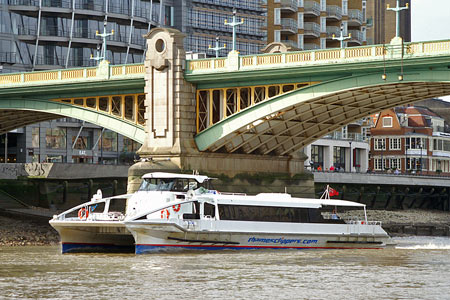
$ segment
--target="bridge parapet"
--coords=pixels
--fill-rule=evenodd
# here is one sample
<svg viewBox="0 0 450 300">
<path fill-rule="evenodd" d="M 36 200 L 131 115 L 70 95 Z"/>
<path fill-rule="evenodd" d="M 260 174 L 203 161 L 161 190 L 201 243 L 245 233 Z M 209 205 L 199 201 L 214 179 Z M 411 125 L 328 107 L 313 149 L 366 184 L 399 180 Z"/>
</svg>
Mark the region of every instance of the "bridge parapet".
<svg viewBox="0 0 450 300">
<path fill-rule="evenodd" d="M 144 64 L 130 64 L 126 65 L 110 65 L 95 67 L 64 69 L 44 71 L 4 74 L 0 76 L 0 88 L 23 87 L 28 86 L 64 84 L 70 83 L 109 80 L 133 79 L 136 78 L 143 78 L 145 71 Z"/>
<path fill-rule="evenodd" d="M 218 71 L 232 71 L 237 70 L 241 71 L 270 68 L 287 67 L 294 67 L 314 65 L 324 65 L 332 63 L 340 63 L 344 64 L 353 62 L 389 60 L 394 60 L 402 58 L 402 45 L 392 44 L 388 45 L 376 45 L 338 49 L 329 49 L 268 54 L 240 56 L 236 66 L 233 59 L 225 58 L 218 58 L 191 60 L 187 61 L 186 75 L 192 75 L 210 73 L 215 73 Z M 435 41 L 408 43 L 404 43 L 403 55 L 404 59 L 433 55 L 433 56 L 450 54 L 450 40 L 445 40 L 441 41 Z"/>
</svg>

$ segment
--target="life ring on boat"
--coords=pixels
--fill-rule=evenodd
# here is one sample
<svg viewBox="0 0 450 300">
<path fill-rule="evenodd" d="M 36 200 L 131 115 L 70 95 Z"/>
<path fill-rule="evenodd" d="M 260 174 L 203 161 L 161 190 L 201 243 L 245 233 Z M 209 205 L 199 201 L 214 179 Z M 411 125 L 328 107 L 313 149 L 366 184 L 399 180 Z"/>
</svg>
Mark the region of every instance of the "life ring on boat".
<svg viewBox="0 0 450 300">
<path fill-rule="evenodd" d="M 78 212 L 78 216 L 80 220 L 86 220 L 88 218 L 89 214 L 89 209 L 85 208 L 87 207 L 82 207 Z"/>
<path fill-rule="evenodd" d="M 170 213 L 168 209 L 163 209 L 161 212 L 161 219 L 169 219 Z"/>
<path fill-rule="evenodd" d="M 173 205 L 172 207 L 174 211 L 175 212 L 176 212 L 180 211 L 181 205 L 179 204 L 177 205 Z"/>
</svg>

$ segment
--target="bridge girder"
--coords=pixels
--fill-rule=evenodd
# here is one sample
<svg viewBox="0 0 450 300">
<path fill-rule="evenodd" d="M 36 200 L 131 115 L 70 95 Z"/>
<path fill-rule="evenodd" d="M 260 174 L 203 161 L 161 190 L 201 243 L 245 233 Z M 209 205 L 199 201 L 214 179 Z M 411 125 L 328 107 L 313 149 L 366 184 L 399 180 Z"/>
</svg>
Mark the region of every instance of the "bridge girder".
<svg viewBox="0 0 450 300">
<path fill-rule="evenodd" d="M 199 151 L 274 155 L 279 156 L 290 155 L 325 135 L 334 131 L 345 125 L 382 110 L 434 97 L 450 95 L 450 70 L 432 70 L 428 69 L 405 75 L 403 81 L 397 81 L 397 73 L 387 73 L 388 81 L 382 81 L 380 73 L 349 77 L 325 82 L 277 96 L 248 108 L 217 123 L 198 134 L 195 138 Z"/>
<path fill-rule="evenodd" d="M 28 99 L 8 99 L 8 101 L 0 101 L 0 134 L 28 125 L 44 121 L 66 117 L 74 118 L 88 122 L 111 130 L 140 143 L 144 143 L 145 137 L 145 131 L 143 126 L 121 119 L 117 118 L 112 115 L 73 105 L 46 100 Z"/>
</svg>

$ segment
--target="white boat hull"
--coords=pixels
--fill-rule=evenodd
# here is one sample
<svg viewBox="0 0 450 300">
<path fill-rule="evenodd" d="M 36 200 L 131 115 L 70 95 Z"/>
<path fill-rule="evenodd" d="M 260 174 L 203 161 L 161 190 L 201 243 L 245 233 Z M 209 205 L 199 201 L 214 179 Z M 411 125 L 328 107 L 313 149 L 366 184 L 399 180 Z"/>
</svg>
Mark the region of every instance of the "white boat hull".
<svg viewBox="0 0 450 300">
<path fill-rule="evenodd" d="M 134 252 L 134 241 L 133 237 L 122 222 L 116 221 L 71 221 L 51 220 L 50 223 L 59 233 L 61 240 L 62 253 L 95 252 L 113 252 L 130 253 Z"/>
<path fill-rule="evenodd" d="M 134 236 L 136 245 L 135 253 L 139 254 L 165 250 L 182 250 L 186 249 L 207 250 L 216 250 L 233 249 L 237 250 L 248 249 L 377 249 L 385 247 L 389 237 L 383 229 L 378 225 L 319 224 L 299 224 L 285 223 L 277 224 L 261 222 L 250 222 L 259 224 L 252 224 L 245 226 L 228 221 L 196 221 L 205 225 L 209 222 L 209 229 L 202 228 L 201 224 L 187 228 L 182 220 L 174 220 L 174 222 L 166 221 L 138 221 L 127 223 L 127 227 Z M 244 228 L 248 230 L 233 230 L 233 228 Z"/>
</svg>

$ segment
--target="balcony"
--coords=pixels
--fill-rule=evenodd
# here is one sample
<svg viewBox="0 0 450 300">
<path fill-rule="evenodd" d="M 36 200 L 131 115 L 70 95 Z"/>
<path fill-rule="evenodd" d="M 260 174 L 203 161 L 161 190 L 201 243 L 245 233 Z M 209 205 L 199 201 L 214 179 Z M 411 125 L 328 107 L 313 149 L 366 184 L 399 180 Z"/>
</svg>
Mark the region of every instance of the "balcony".
<svg viewBox="0 0 450 300">
<path fill-rule="evenodd" d="M 316 44 L 312 43 L 305 43 L 304 46 L 304 50 L 313 50 L 320 49 L 320 46 Z"/>
<path fill-rule="evenodd" d="M 333 35 L 335 35 L 337 37 L 341 36 L 340 35 L 340 27 L 336 26 L 327 26 L 326 28 L 327 38 L 332 39 Z"/>
<path fill-rule="evenodd" d="M 320 25 L 314 22 L 305 22 L 304 25 L 304 35 L 307 36 L 320 37 Z"/>
<path fill-rule="evenodd" d="M 312 1 L 305 1 L 304 6 L 304 13 L 305 15 L 309 15 L 320 16 L 320 5 L 318 2 Z"/>
<path fill-rule="evenodd" d="M 355 142 L 368 142 L 368 138 L 359 133 L 348 133 L 344 134 L 340 131 L 336 131 L 334 132 L 329 134 L 323 137 L 324 139 L 341 140 L 345 140 Z"/>
<path fill-rule="evenodd" d="M 327 18 L 338 20 L 341 20 L 342 18 L 342 8 L 338 6 L 334 5 L 327 5 Z"/>
<path fill-rule="evenodd" d="M 288 46 L 292 47 L 296 49 L 298 49 L 298 46 L 296 42 L 291 40 L 281 40 L 281 44 L 282 43 Z"/>
<path fill-rule="evenodd" d="M 280 6 L 281 10 L 288 10 L 292 12 L 297 12 L 298 10 L 298 1 L 296 0 L 281 0 L 280 2 Z"/>
<path fill-rule="evenodd" d="M 37 31 L 36 26 L 23 26 L 19 25 L 18 27 L 17 25 L 17 34 L 23 36 L 35 36 L 37 35 Z"/>
<path fill-rule="evenodd" d="M 363 15 L 360 9 L 351 9 L 349 10 L 348 11 L 348 25 L 351 26 L 358 26 L 363 24 Z"/>
<path fill-rule="evenodd" d="M 0 63 L 3 64 L 11 64 L 18 63 L 19 60 L 17 59 L 18 57 L 16 52 L 0 52 Z"/>
<path fill-rule="evenodd" d="M 39 1 L 37 0 L 9 0 L 8 3 L 9 5 L 14 6 L 37 6 L 39 5 Z"/>
<path fill-rule="evenodd" d="M 357 44 L 362 45 L 363 41 L 363 35 L 361 31 L 357 30 L 349 30 L 349 34 L 351 34 L 351 40 L 350 38 L 349 42 L 359 43 Z"/>
<path fill-rule="evenodd" d="M 298 31 L 298 25 L 296 20 L 288 18 L 281 18 L 281 31 L 285 33 L 289 33 L 296 34 Z"/>
<path fill-rule="evenodd" d="M 41 27 L 40 31 L 40 35 L 43 36 L 62 37 L 69 37 L 69 32 L 57 27 L 53 27 L 49 26 L 50 27 Z"/>
</svg>

